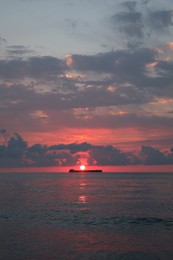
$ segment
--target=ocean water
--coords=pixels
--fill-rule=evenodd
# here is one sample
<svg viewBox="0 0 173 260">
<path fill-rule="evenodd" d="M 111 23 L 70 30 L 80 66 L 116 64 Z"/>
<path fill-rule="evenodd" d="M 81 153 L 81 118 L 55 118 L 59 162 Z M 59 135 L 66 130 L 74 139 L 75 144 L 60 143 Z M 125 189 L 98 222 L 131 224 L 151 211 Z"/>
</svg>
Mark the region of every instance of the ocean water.
<svg viewBox="0 0 173 260">
<path fill-rule="evenodd" d="M 74 173 L 0 173 L 0 259 L 6 260 L 15 259 L 19 260 L 36 259 L 42 260 L 53 259 L 73 260 L 80 259 L 91 259 L 95 260 L 99 259 L 148 259 L 161 259 L 166 260 L 173 259 L 173 174 L 169 173 Z"/>
</svg>

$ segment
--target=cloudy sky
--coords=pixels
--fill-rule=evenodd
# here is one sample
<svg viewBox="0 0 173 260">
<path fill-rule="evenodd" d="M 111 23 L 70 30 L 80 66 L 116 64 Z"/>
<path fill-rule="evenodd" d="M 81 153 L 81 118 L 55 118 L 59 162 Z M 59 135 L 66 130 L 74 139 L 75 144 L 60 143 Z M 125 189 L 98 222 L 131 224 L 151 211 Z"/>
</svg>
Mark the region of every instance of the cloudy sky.
<svg viewBox="0 0 173 260">
<path fill-rule="evenodd" d="M 44 153 L 49 164 L 68 165 L 79 163 L 81 157 L 87 160 L 86 164 L 100 164 L 107 165 L 128 164 L 130 159 L 136 163 L 141 160 L 140 156 L 148 157 L 146 164 L 157 164 L 159 160 L 164 164 L 173 162 L 173 21 L 173 0 L 138 0 L 134 1 L 104 0 L 0 0 L 0 130 L 0 139 L 2 158 L 5 154 L 3 145 L 10 149 L 12 144 L 25 148 L 25 160 L 27 156 L 27 163 L 34 161 L 31 152 Z M 49 158 L 52 150 L 55 155 Z M 34 165 L 40 165 L 37 160 Z M 26 156 L 26 150 L 30 155 Z"/>
</svg>

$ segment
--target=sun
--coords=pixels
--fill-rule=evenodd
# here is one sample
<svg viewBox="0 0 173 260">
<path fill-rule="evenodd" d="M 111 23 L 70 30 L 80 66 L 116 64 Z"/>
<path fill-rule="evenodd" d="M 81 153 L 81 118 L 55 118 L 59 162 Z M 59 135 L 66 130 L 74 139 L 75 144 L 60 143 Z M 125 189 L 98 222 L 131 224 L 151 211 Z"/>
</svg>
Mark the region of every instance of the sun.
<svg viewBox="0 0 173 260">
<path fill-rule="evenodd" d="M 85 170 L 86 166 L 85 168 L 85 165 L 80 165 L 80 170 Z"/>
</svg>

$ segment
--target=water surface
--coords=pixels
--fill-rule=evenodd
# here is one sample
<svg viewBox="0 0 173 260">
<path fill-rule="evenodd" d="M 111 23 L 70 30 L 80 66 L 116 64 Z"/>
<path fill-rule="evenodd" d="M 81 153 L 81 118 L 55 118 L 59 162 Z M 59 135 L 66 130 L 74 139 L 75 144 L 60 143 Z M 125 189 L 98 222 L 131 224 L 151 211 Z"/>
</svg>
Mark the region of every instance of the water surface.
<svg viewBox="0 0 173 260">
<path fill-rule="evenodd" d="M 156 257 L 155 259 L 173 259 L 173 174 L 169 173 L 76 173 L 69 174 L 65 173 L 0 173 L 0 180 L 0 259 L 67 259 L 71 260 L 82 259 L 120 259 L 124 253 L 139 252 L 149 253 Z"/>
</svg>

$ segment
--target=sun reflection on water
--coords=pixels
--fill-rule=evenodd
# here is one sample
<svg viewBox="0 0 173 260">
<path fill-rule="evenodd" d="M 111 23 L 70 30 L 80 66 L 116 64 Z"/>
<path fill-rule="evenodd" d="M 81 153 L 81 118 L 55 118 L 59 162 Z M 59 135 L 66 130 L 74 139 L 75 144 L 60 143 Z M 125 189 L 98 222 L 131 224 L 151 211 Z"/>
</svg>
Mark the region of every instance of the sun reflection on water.
<svg viewBox="0 0 173 260">
<path fill-rule="evenodd" d="M 87 187 L 86 182 L 82 181 L 79 183 L 79 185 L 80 193 L 78 197 L 78 204 L 82 205 L 86 205 L 88 200 L 88 198 L 86 194 L 86 185 Z"/>
<path fill-rule="evenodd" d="M 87 196 L 83 195 L 80 195 L 78 198 L 79 203 L 82 204 L 87 204 Z"/>
</svg>

